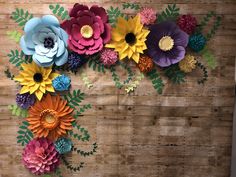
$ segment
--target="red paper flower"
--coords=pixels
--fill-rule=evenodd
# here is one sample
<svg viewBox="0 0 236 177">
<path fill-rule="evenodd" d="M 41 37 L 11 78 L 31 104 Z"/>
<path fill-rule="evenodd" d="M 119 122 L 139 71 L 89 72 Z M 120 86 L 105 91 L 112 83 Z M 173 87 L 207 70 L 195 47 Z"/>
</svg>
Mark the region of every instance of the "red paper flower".
<svg viewBox="0 0 236 177">
<path fill-rule="evenodd" d="M 196 18 L 190 15 L 183 15 L 179 17 L 177 21 L 177 23 L 181 30 L 182 30 L 188 34 L 192 34 L 194 31 L 197 25 L 197 21 Z"/>
<path fill-rule="evenodd" d="M 103 48 L 104 44 L 108 43 L 111 37 L 111 28 L 109 24 L 108 23 L 108 17 L 104 8 L 93 5 L 89 10 L 88 6 L 83 5 L 76 3 L 70 12 L 70 19 L 65 21 L 61 24 L 62 28 L 67 32 L 69 36 L 68 43 L 70 49 L 80 54 L 92 55 L 98 52 Z"/>
</svg>

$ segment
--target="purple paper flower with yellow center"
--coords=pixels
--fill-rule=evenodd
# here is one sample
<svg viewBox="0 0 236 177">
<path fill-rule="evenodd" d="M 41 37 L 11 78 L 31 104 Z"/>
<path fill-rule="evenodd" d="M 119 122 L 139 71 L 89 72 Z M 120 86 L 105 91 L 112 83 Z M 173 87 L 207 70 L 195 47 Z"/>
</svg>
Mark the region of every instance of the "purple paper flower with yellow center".
<svg viewBox="0 0 236 177">
<path fill-rule="evenodd" d="M 58 67 L 66 63 L 68 57 L 67 44 L 68 36 L 66 32 L 61 28 L 60 29 L 60 24 L 57 18 L 51 15 L 46 15 L 41 18 L 36 17 L 29 20 L 26 24 L 24 28 L 25 35 L 21 37 L 20 44 L 23 51 L 26 55 L 33 55 L 33 59 L 35 63 L 42 67 L 49 67 L 55 63 Z"/>
<path fill-rule="evenodd" d="M 163 22 L 159 24 L 152 25 L 150 28 L 150 32 L 147 38 L 147 42 L 148 54 L 153 60 L 156 64 L 162 67 L 166 67 L 171 65 L 177 63 L 183 59 L 185 55 L 185 48 L 187 47 L 189 35 L 183 31 L 173 22 L 166 21 L 168 22 Z"/>
</svg>

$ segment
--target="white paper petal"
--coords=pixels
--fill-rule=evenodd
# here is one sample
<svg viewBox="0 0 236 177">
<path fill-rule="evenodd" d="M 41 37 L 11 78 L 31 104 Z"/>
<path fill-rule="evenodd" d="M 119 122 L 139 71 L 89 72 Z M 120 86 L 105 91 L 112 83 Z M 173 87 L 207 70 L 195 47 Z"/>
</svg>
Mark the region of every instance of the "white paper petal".
<svg viewBox="0 0 236 177">
<path fill-rule="evenodd" d="M 66 49 L 63 41 L 58 38 L 58 49 L 56 57 L 58 57 L 62 55 L 65 51 Z"/>
</svg>

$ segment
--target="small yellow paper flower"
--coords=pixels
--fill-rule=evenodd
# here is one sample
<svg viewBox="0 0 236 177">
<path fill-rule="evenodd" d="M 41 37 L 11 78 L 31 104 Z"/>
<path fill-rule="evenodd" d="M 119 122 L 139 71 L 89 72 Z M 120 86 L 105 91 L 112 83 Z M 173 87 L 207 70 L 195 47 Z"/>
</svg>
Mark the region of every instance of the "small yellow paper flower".
<svg viewBox="0 0 236 177">
<path fill-rule="evenodd" d="M 180 70 L 181 70 L 186 73 L 188 73 L 192 71 L 192 70 L 196 68 L 196 64 L 197 62 L 194 57 L 195 56 L 187 55 L 186 55 L 184 59 L 179 62 L 179 64 Z"/>
<path fill-rule="evenodd" d="M 132 58 L 137 64 L 139 61 L 140 53 L 143 54 L 143 51 L 147 48 L 145 43 L 147 35 L 148 35 L 150 31 L 144 28 L 140 20 L 140 15 L 136 15 L 134 18 L 130 18 L 128 21 L 121 17 L 119 17 L 115 28 L 112 29 L 112 39 L 110 43 L 105 46 L 108 48 L 114 48 L 119 54 L 119 56 L 120 60 L 121 60 L 127 57 L 130 59 Z"/>
<path fill-rule="evenodd" d="M 52 92 L 56 92 L 55 91 L 52 85 L 52 80 L 60 74 L 54 73 L 52 73 L 52 69 L 51 67 L 47 68 L 40 67 L 36 64 L 33 62 L 29 64 L 21 64 L 22 69 L 23 69 L 18 76 L 15 77 L 14 80 L 19 82 L 22 86 L 20 93 L 21 94 L 29 92 L 32 94 L 34 93 L 38 99 L 39 100 L 41 100 L 42 96 L 46 93 L 46 91 Z"/>
</svg>

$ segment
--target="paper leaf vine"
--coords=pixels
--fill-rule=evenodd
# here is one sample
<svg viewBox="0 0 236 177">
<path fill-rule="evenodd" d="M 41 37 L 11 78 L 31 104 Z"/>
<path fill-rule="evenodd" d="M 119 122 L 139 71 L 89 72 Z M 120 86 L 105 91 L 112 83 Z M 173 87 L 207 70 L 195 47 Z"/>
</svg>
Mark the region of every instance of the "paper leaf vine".
<svg viewBox="0 0 236 177">
<path fill-rule="evenodd" d="M 12 49 L 8 55 L 7 55 L 9 58 L 9 62 L 19 68 L 21 68 L 21 64 L 24 63 L 30 63 L 32 62 L 32 58 L 33 57 L 24 55 L 23 51 L 13 50 Z"/>
<path fill-rule="evenodd" d="M 67 169 L 68 169 L 75 172 L 77 171 L 81 171 L 79 170 L 84 167 L 83 164 L 84 166 L 84 162 L 80 162 L 80 164 L 79 165 L 75 167 L 70 164 L 66 159 L 64 155 L 62 155 L 61 158 Z"/>
<path fill-rule="evenodd" d="M 131 3 L 123 3 L 122 5 L 123 9 L 130 9 L 139 10 L 140 8 L 139 4 Z"/>
<path fill-rule="evenodd" d="M 180 69 L 178 65 L 179 64 L 174 64 L 176 65 L 172 65 L 166 69 L 165 68 L 164 74 L 175 84 L 179 84 L 185 82 L 185 78 L 186 74 L 182 71 Z"/>
<path fill-rule="evenodd" d="M 120 62 L 119 61 L 118 66 L 120 66 L 127 71 L 128 75 L 126 80 L 123 81 L 123 83 L 121 83 L 120 78 L 117 74 L 116 71 L 115 67 L 113 66 L 110 67 L 110 70 L 112 74 L 112 78 L 115 83 L 115 86 L 119 89 L 121 89 L 124 85 L 129 83 L 133 78 L 134 74 L 131 68 L 126 64 Z"/>
<path fill-rule="evenodd" d="M 93 144 L 93 149 L 90 151 L 84 151 L 80 149 L 73 146 L 72 149 L 72 151 L 76 151 L 77 153 L 78 154 L 79 154 L 84 157 L 92 155 L 95 153 L 96 153 L 96 151 L 97 147 L 98 147 L 96 143 Z"/>
<path fill-rule="evenodd" d="M 129 18 L 123 14 L 118 7 L 114 8 L 112 5 L 107 11 L 109 19 L 109 22 L 112 27 L 115 27 L 117 20 L 118 17 L 122 17 L 126 19 Z"/>
<path fill-rule="evenodd" d="M 215 69 L 217 65 L 217 63 L 215 58 L 213 54 L 206 48 L 204 48 L 201 52 L 203 58 L 207 63 L 207 64 L 211 69 Z"/>
<path fill-rule="evenodd" d="M 92 155 L 96 152 L 97 146 L 97 144 L 95 143 L 93 144 L 93 148 L 92 150 L 87 152 L 85 151 L 83 151 L 73 146 L 72 149 L 72 151 L 74 151 L 78 154 L 84 157 Z M 61 156 L 62 160 L 66 167 L 68 169 L 77 172 L 75 171 L 80 171 L 81 168 L 83 168 L 84 162 L 80 162 L 79 166 L 75 167 L 72 166 L 66 159 L 64 155 Z"/>
<path fill-rule="evenodd" d="M 10 68 L 6 68 L 6 70 L 4 70 L 4 75 L 5 73 L 6 77 L 12 80 L 13 80 L 15 76 L 13 75 L 9 69 Z"/>
<path fill-rule="evenodd" d="M 165 10 L 160 13 L 157 19 L 157 23 L 158 23 L 168 20 L 176 20 L 179 15 L 179 11 L 180 9 L 176 7 L 176 4 L 171 4 L 173 5 L 168 5 L 168 6 Z"/>
<path fill-rule="evenodd" d="M 49 7 L 49 8 L 52 12 L 53 14 L 59 17 L 63 20 L 70 19 L 70 17 L 68 11 L 63 7 L 58 4 L 54 5 L 50 4 Z"/>
<path fill-rule="evenodd" d="M 89 59 L 88 63 L 88 67 L 94 69 L 92 70 L 96 71 L 100 72 L 105 73 L 105 66 L 100 62 L 99 57 L 101 56 L 98 55 L 96 55 L 90 58 Z"/>
<path fill-rule="evenodd" d="M 14 12 L 12 12 L 11 17 L 19 26 L 23 28 L 26 23 L 26 22 L 32 18 L 33 18 L 33 16 L 31 13 L 30 15 L 28 11 L 24 11 L 23 9 L 16 8 Z"/>
<path fill-rule="evenodd" d="M 93 85 L 89 79 L 86 73 L 82 73 L 81 76 L 85 86 L 89 89 L 92 87 L 93 87 Z"/>
<path fill-rule="evenodd" d="M 79 140 L 80 142 L 80 140 L 84 142 L 85 141 L 89 141 L 90 137 L 89 133 L 87 132 L 89 131 L 79 125 L 78 126 L 76 122 L 73 122 L 72 125 L 74 127 L 81 133 L 82 133 L 82 135 L 77 133 L 73 133 L 75 132 L 72 130 L 68 132 L 69 135 Z"/>
<path fill-rule="evenodd" d="M 198 79 L 198 84 L 203 84 L 207 81 L 208 75 L 208 73 L 206 67 L 198 61 L 197 62 L 196 66 L 200 68 L 203 72 L 203 78 L 199 80 Z"/>
<path fill-rule="evenodd" d="M 20 108 L 19 106 L 15 105 L 9 105 L 8 108 L 11 112 L 11 114 L 15 116 L 19 116 L 24 118 L 28 116 L 28 110 Z"/>
<path fill-rule="evenodd" d="M 22 35 L 21 33 L 15 30 L 11 30 L 13 31 L 7 31 L 6 33 L 9 38 L 13 40 L 17 43 L 19 43 L 20 40 Z"/>
<path fill-rule="evenodd" d="M 153 69 L 153 70 L 147 73 L 148 78 L 152 81 L 153 86 L 158 93 L 161 94 L 163 90 L 164 84 L 159 74 L 156 69 Z"/>
<path fill-rule="evenodd" d="M 210 29 L 208 33 L 206 35 L 207 40 L 210 40 L 216 32 L 221 24 L 221 16 L 217 16 L 215 12 L 213 11 L 209 12 L 204 18 L 203 16 L 203 20 L 200 23 L 200 25 L 198 29 L 199 32 L 202 32 L 203 28 L 206 27 L 208 28 L 206 29 Z M 214 19 L 214 22 L 212 28 L 209 27 L 209 23 L 211 19 Z"/>
<path fill-rule="evenodd" d="M 83 105 L 83 106 L 79 104 L 84 100 L 84 97 L 86 95 L 79 90 L 73 90 L 72 95 L 70 92 L 66 95 L 64 95 L 64 99 L 67 100 L 68 103 L 67 104 L 72 108 L 76 110 L 74 116 L 76 118 L 77 118 L 86 110 L 91 108 L 91 105 L 89 104 Z"/>
<path fill-rule="evenodd" d="M 143 73 L 141 73 L 137 76 L 136 76 L 135 80 L 133 80 L 135 81 L 127 85 L 127 87 L 125 89 L 126 92 L 129 93 L 135 90 L 136 87 L 137 89 L 137 87 L 140 83 L 140 82 L 144 77 Z"/>
<path fill-rule="evenodd" d="M 18 134 L 17 139 L 17 143 L 21 143 L 22 146 L 25 146 L 23 145 L 28 144 L 29 141 L 33 139 L 33 133 L 28 129 L 29 123 L 27 121 L 23 121 L 21 126 L 19 127 L 19 131 L 17 132 Z"/>
</svg>

